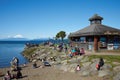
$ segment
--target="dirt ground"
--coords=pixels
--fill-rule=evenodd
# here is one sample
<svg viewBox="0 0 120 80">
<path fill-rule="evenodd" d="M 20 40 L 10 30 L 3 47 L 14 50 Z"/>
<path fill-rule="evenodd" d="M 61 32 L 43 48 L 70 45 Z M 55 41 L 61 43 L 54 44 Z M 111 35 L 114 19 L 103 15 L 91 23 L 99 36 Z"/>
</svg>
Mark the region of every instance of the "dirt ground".
<svg viewBox="0 0 120 80">
<path fill-rule="evenodd" d="M 61 70 L 57 69 L 53 66 L 49 67 L 44 67 L 42 68 L 38 66 L 42 65 L 41 62 L 37 62 L 38 68 L 33 69 L 32 67 L 32 63 L 27 64 L 25 68 L 24 66 L 21 71 L 22 72 L 23 78 L 17 80 L 108 80 L 106 79 L 95 76 L 92 76 L 82 77 L 77 73 L 65 72 Z M 7 70 L 11 69 L 9 68 L 1 68 L 0 71 L 1 72 L 5 74 Z M 2 80 L 3 77 L 0 77 L 0 80 Z M 18 79 L 13 79 L 16 80 Z"/>
</svg>

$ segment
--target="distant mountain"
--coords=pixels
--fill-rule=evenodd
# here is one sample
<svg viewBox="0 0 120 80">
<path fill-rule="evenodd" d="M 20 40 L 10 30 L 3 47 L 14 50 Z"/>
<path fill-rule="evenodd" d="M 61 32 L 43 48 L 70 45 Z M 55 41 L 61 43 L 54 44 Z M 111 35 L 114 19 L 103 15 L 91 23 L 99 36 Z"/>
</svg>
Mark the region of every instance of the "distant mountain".
<svg viewBox="0 0 120 80">
<path fill-rule="evenodd" d="M 0 39 L 0 41 L 28 41 L 30 39 L 24 38 L 7 38 L 3 39 Z"/>
</svg>

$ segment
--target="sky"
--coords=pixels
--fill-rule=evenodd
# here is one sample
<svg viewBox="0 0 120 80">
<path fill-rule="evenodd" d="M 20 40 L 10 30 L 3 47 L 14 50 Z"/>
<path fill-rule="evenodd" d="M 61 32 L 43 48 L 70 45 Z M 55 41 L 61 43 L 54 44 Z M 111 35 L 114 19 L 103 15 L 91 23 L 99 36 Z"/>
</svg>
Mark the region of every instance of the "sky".
<svg viewBox="0 0 120 80">
<path fill-rule="evenodd" d="M 56 36 L 56 34 L 60 31 L 65 31 L 67 35 L 72 32 L 74 32 L 84 28 L 89 25 L 90 25 L 90 22 L 87 20 L 95 14 L 97 14 L 103 17 L 105 19 L 101 22 L 105 25 L 107 25 L 115 28 L 120 29 L 120 4 L 119 6 L 120 0 L 0 0 L 0 39 L 12 37 L 17 38 L 26 38 L 30 39 L 43 38 L 52 38 Z"/>
</svg>

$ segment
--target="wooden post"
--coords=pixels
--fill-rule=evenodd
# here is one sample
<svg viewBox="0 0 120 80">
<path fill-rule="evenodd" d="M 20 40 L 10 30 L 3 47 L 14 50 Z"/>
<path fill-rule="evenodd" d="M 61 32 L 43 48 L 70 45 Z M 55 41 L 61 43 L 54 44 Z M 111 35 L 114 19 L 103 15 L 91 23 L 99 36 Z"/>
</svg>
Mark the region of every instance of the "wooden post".
<svg viewBox="0 0 120 80">
<path fill-rule="evenodd" d="M 98 51 L 98 37 L 96 36 L 94 36 L 94 51 Z"/>
</svg>

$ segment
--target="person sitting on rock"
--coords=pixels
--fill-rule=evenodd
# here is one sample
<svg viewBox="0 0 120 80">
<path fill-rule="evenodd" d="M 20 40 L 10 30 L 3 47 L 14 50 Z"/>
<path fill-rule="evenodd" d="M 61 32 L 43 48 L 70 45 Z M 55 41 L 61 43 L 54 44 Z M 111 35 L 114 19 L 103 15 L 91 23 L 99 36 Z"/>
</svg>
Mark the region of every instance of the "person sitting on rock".
<svg viewBox="0 0 120 80">
<path fill-rule="evenodd" d="M 73 56 L 71 50 L 69 48 L 68 53 L 68 55 L 71 59 Z"/>
<path fill-rule="evenodd" d="M 33 68 L 37 68 L 37 65 L 35 61 L 33 64 Z"/>
<path fill-rule="evenodd" d="M 80 65 L 77 65 L 76 70 L 76 71 L 80 71 Z"/>
<path fill-rule="evenodd" d="M 11 74 L 8 70 L 6 74 L 7 75 L 5 75 L 3 80 L 11 80 L 12 78 Z"/>
<path fill-rule="evenodd" d="M 80 48 L 82 49 L 80 51 L 81 55 L 85 54 L 84 48 Z"/>
</svg>

